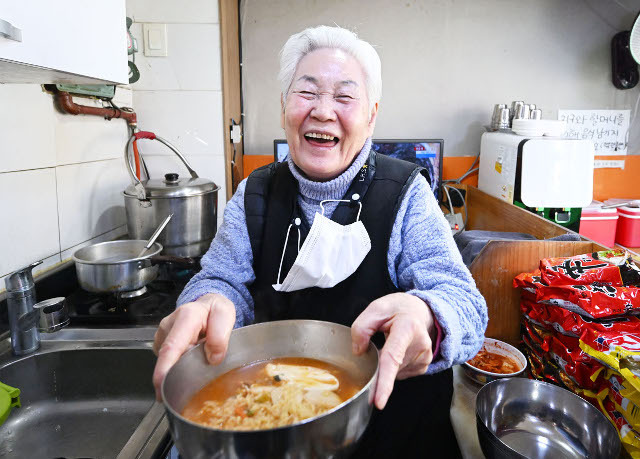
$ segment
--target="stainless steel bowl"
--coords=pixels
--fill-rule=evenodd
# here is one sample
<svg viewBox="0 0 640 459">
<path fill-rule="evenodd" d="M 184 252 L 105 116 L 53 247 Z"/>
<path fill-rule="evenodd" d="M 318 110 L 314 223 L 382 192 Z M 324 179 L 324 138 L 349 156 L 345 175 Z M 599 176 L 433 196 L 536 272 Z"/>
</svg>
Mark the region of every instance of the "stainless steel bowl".
<svg viewBox="0 0 640 459">
<path fill-rule="evenodd" d="M 289 320 L 257 324 L 234 330 L 231 335 L 227 355 L 220 365 L 212 366 L 207 363 L 202 343 L 186 353 L 169 371 L 162 385 L 162 394 L 169 420 L 171 433 L 179 451 L 186 458 L 307 458 L 346 457 L 353 448 L 365 429 L 372 413 L 372 403 L 377 375 L 378 355 L 376 347 L 371 343 L 363 356 L 353 356 L 350 328 L 334 323 L 306 320 Z M 332 363 L 346 370 L 357 381 L 361 381 L 363 387 L 355 396 L 322 415 L 285 427 L 252 431 L 219 430 L 191 422 L 180 415 L 184 407 L 194 394 L 219 375 L 246 364 L 278 357 L 308 357 Z"/>
<path fill-rule="evenodd" d="M 476 404 L 476 422 L 481 448 L 487 458 L 582 458 L 605 459 L 617 458 L 620 452 L 620 441 L 615 428 L 604 415 L 593 406 L 575 394 L 552 384 L 521 378 L 512 378 L 493 381 L 481 388 L 477 395 Z"/>
</svg>

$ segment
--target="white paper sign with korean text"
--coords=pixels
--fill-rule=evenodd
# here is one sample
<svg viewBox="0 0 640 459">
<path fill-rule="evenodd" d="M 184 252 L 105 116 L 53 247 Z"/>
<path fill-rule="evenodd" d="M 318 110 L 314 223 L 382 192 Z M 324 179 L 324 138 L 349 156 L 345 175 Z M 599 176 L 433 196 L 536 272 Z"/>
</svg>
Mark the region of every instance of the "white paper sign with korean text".
<svg viewBox="0 0 640 459">
<path fill-rule="evenodd" d="M 558 119 L 567 123 L 567 128 L 565 132 L 565 137 L 579 139 L 586 139 L 594 141 L 595 155 L 626 155 L 628 138 L 630 110 L 566 110 L 560 109 L 558 113 Z"/>
</svg>

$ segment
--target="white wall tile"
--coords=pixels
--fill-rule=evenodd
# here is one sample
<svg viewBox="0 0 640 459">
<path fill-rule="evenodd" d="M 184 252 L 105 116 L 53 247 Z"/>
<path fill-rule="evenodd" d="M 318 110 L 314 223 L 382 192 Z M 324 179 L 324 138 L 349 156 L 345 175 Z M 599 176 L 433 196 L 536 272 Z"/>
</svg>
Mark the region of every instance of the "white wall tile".
<svg viewBox="0 0 640 459">
<path fill-rule="evenodd" d="M 102 242 L 111 241 L 122 237 L 127 234 L 127 229 L 126 225 L 123 225 L 89 240 L 74 246 L 62 251 L 60 255 L 61 260 L 64 261 L 70 260 L 75 252 L 80 249 L 89 245 L 96 244 Z"/>
<path fill-rule="evenodd" d="M 88 115 L 74 115 L 61 112 L 57 110 L 54 115 L 56 164 L 63 165 L 117 158 L 123 158 L 125 147 L 129 137 L 129 132 L 126 121 L 122 119 L 114 119 L 110 121 L 98 116 Z M 74 102 L 81 105 L 102 107 L 102 103 L 88 98 L 74 97 Z M 122 91 L 122 100 L 131 100 L 130 92 Z"/>
<path fill-rule="evenodd" d="M 201 156 L 185 155 L 192 167 L 200 176 L 211 180 L 219 186 L 218 197 L 218 216 L 222 216 L 226 202 L 224 156 Z M 180 163 L 178 158 L 173 158 L 166 156 L 146 155 L 145 158 L 150 173 L 153 178 L 162 178 L 166 172 L 176 172 L 183 176 L 188 176 L 188 172 L 184 166 Z"/>
<path fill-rule="evenodd" d="M 140 130 L 150 130 L 173 144 L 184 154 L 191 154 L 224 155 L 224 144 L 222 118 L 223 107 L 222 102 L 222 93 L 218 91 L 134 91 L 133 100 L 138 114 L 139 126 Z M 172 151 L 157 141 L 138 141 L 142 154 L 161 155 L 173 155 Z"/>
<path fill-rule="evenodd" d="M 143 37 L 142 26 L 139 22 L 132 25 L 131 31 L 138 40 L 140 52 L 136 54 L 136 64 L 141 74 L 140 80 L 131 86 L 135 90 L 221 90 L 220 34 L 218 24 L 167 24 L 167 31 L 168 57 L 145 57 L 143 51 Z"/>
<path fill-rule="evenodd" d="M 51 96 L 43 92 L 40 85 L 30 84 L 0 84 L 0 172 L 50 167 L 55 165 L 53 100 Z"/>
<path fill-rule="evenodd" d="M 0 211 L 2 215 L 0 226 L 0 273 L 3 276 L 37 260 L 52 256 L 60 251 L 56 205 L 56 187 L 55 170 L 51 168 L 0 174 Z"/>
<path fill-rule="evenodd" d="M 132 107 L 133 103 L 133 91 L 130 85 L 125 85 L 123 86 L 117 86 L 113 100 L 114 103 L 119 107 Z"/>
<path fill-rule="evenodd" d="M 214 0 L 190 0 L 183 2 L 179 2 L 175 0 L 127 0 L 126 5 L 127 16 L 131 17 L 136 22 L 184 23 L 218 23 L 219 10 L 218 1 Z"/>
<path fill-rule="evenodd" d="M 64 250 L 112 230 L 125 224 L 126 220 L 122 193 L 129 183 L 129 179 L 123 160 L 117 159 L 57 167 L 58 195 L 61 249 Z"/>
</svg>

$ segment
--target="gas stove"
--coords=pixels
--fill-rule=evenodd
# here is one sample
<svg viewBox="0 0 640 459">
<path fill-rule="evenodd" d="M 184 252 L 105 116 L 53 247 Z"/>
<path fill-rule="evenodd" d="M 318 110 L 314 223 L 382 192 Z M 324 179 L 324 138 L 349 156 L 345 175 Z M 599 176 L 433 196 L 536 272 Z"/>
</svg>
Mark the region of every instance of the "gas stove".
<svg viewBox="0 0 640 459">
<path fill-rule="evenodd" d="M 105 294 L 90 293 L 82 289 L 78 283 L 74 264 L 69 262 L 69 265 L 45 278 L 36 281 L 36 293 L 38 300 L 56 297 L 65 297 L 71 326 L 107 326 L 156 325 L 166 316 L 175 310 L 177 299 L 186 284 L 200 268 L 199 264 L 191 270 L 167 264 L 160 264 L 158 278 L 136 292 Z M 0 302 L 0 332 L 3 324 L 7 324 L 6 309 Z"/>
<path fill-rule="evenodd" d="M 82 325 L 98 324 L 147 325 L 157 324 L 161 319 L 175 310 L 177 298 L 184 286 L 172 281 L 156 281 L 151 282 L 139 295 L 130 298 L 119 294 L 96 294 L 85 291 L 79 288 L 66 297 L 66 303 L 69 313 L 71 324 Z"/>
</svg>

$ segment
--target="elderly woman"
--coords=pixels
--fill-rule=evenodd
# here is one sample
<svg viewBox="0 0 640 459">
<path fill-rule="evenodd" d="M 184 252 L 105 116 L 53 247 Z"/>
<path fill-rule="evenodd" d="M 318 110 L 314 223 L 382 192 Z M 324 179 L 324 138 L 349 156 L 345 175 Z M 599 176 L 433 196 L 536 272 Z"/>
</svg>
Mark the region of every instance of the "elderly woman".
<svg viewBox="0 0 640 459">
<path fill-rule="evenodd" d="M 291 36 L 281 51 L 281 121 L 290 151 L 288 161 L 259 168 L 241 183 L 224 211 L 224 220 L 207 254 L 202 259 L 202 270 L 189 282 L 178 301 L 181 306 L 161 322 L 153 347 L 158 355 L 153 384 L 158 388 L 166 372 L 189 347 L 205 337 L 205 352 L 212 365 L 222 361 L 232 329 L 256 322 L 286 319 L 319 319 L 352 326 L 353 353 L 361 353 L 375 334 L 381 346 L 374 415 L 355 453 L 361 457 L 413 457 L 435 452 L 435 457 L 452 457 L 459 454 L 449 419 L 452 391 L 452 366 L 473 356 L 480 349 L 487 321 L 486 306 L 458 252 L 447 223 L 419 166 L 377 154 L 370 149 L 381 95 L 381 64 L 374 48 L 343 28 L 320 26 Z"/>
</svg>

